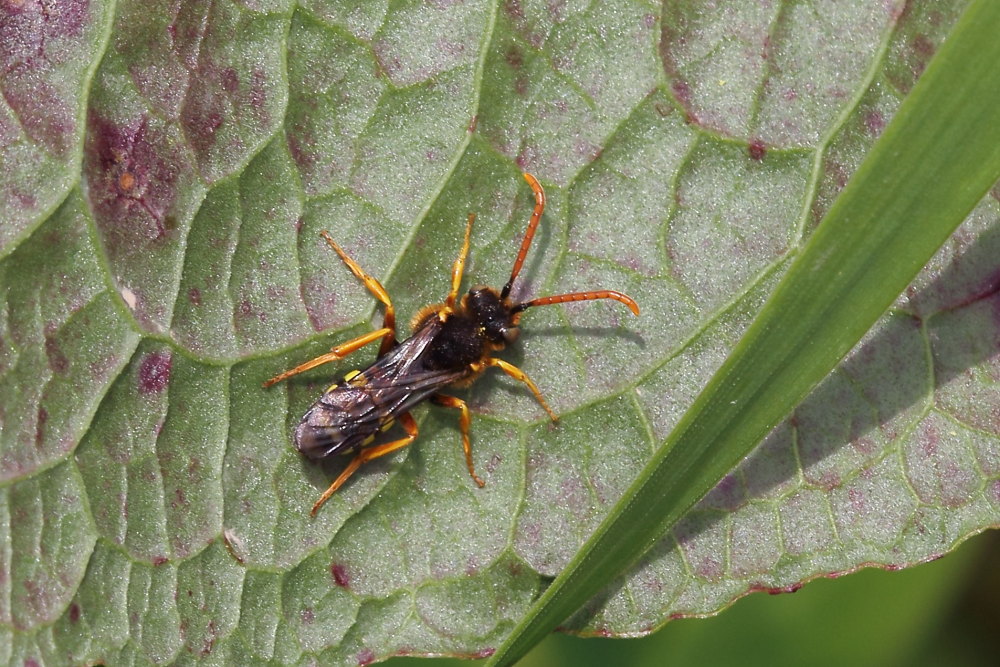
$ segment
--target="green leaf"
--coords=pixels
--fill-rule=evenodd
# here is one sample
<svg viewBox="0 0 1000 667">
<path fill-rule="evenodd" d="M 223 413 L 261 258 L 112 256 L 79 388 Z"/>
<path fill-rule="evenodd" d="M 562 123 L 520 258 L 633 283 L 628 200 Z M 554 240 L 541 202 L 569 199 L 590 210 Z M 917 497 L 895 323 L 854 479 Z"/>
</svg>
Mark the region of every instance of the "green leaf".
<svg viewBox="0 0 1000 667">
<path fill-rule="evenodd" d="M 0 662 L 366 664 L 395 654 L 485 656 L 494 652 L 652 458 L 803 250 L 812 229 L 862 160 L 967 3 L 853 3 L 817 8 L 791 4 L 603 2 L 224 2 L 85 2 L 0 4 L 0 128 Z M 630 635 L 648 632 L 675 616 L 713 613 L 750 590 L 794 588 L 807 579 L 872 563 L 901 567 L 945 553 L 969 535 L 1000 523 L 1000 433 L 996 421 L 997 204 L 988 196 L 860 345 L 809 398 L 635 566 L 563 626 L 581 634 Z M 638 319 L 616 303 L 573 304 L 527 311 L 522 340 L 502 356 L 530 374 L 562 419 L 553 425 L 523 386 L 498 373 L 456 393 L 469 401 L 479 488 L 468 478 L 453 411 L 421 407 L 416 445 L 365 466 L 311 519 L 308 510 L 343 464 L 313 465 L 294 451 L 289 433 L 330 380 L 373 360 L 374 348 L 266 390 L 262 381 L 380 323 L 377 304 L 317 236 L 324 229 L 389 290 L 402 320 L 444 296 L 469 211 L 478 212 L 465 284 L 503 284 L 534 202 L 519 172 L 534 172 L 545 185 L 550 202 L 517 290 L 524 296 L 597 288 L 624 290 L 643 307 Z M 954 144 L 908 163 L 915 183 L 963 164 L 962 189 L 989 165 Z M 928 190 L 912 194 L 929 218 L 947 217 Z M 966 106 L 949 112 L 957 132 Z M 845 320 L 825 321 L 838 335 Z"/>
</svg>

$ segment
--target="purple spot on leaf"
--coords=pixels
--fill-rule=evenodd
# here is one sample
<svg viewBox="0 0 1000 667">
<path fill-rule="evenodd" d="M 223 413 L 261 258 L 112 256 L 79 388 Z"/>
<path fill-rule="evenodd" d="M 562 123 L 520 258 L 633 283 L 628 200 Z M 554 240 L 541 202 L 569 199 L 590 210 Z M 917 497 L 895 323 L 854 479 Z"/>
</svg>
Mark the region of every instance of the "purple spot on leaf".
<svg viewBox="0 0 1000 667">
<path fill-rule="evenodd" d="M 914 37 L 911 45 L 915 53 L 923 56 L 925 60 L 929 60 L 933 56 L 935 49 L 934 43 L 924 34 L 919 34 Z"/>
<path fill-rule="evenodd" d="M 315 146 L 317 142 L 315 135 L 309 128 L 297 123 L 287 134 L 287 145 L 292 158 L 303 171 L 311 172 L 318 161 Z"/>
<path fill-rule="evenodd" d="M 923 429 L 923 441 L 921 444 L 921 450 L 925 457 L 929 458 L 933 458 L 937 455 L 938 445 L 940 437 L 937 429 L 930 426 Z"/>
<path fill-rule="evenodd" d="M 256 69 L 251 76 L 251 86 L 249 96 L 250 106 L 259 110 L 263 108 L 266 101 L 266 87 L 267 77 L 263 70 Z M 269 123 L 269 117 L 263 115 L 260 120 L 264 124 Z"/>
<path fill-rule="evenodd" d="M 720 560 L 714 557 L 706 556 L 701 558 L 698 562 L 694 564 L 694 570 L 696 575 L 713 581 L 718 580 L 724 573 L 722 564 Z"/>
<path fill-rule="evenodd" d="M 75 107 L 62 89 L 48 83 L 53 77 L 53 63 L 62 63 L 66 56 L 61 52 L 69 46 L 65 42 L 79 39 L 86 25 L 89 15 L 89 0 L 68 0 L 58 3 L 21 1 L 0 3 L 0 70 L 4 77 L 3 89 L 4 99 L 11 108 L 25 131 L 33 139 L 59 155 L 64 155 L 71 147 L 76 128 Z"/>
<path fill-rule="evenodd" d="M 48 411 L 43 407 L 39 407 L 37 415 L 35 438 L 36 447 L 41 447 L 44 439 L 44 428 L 48 418 Z"/>
<path fill-rule="evenodd" d="M 350 579 L 346 568 L 344 565 L 337 563 L 333 563 L 330 568 L 331 574 L 337 586 L 344 588 L 349 588 Z"/>
<path fill-rule="evenodd" d="M 374 653 L 371 649 L 365 648 L 358 652 L 356 655 L 357 664 L 362 667 L 372 664 L 375 661 L 376 657 Z"/>
<path fill-rule="evenodd" d="M 515 161 L 519 168 L 523 171 L 533 171 L 529 168 L 536 163 L 538 155 L 537 148 L 531 144 L 525 144 L 519 154 L 516 156 Z"/>
<path fill-rule="evenodd" d="M 377 40 L 373 46 L 378 67 L 381 73 L 391 79 L 397 73 L 401 70 L 402 64 L 398 56 L 391 55 L 391 51 L 385 40 Z"/>
<path fill-rule="evenodd" d="M 514 87 L 514 92 L 520 97 L 525 97 L 529 91 L 528 84 L 529 82 L 526 76 L 519 75 L 515 78 Z"/>
<path fill-rule="evenodd" d="M 676 78 L 672 83 L 671 88 L 675 96 L 681 104 L 687 106 L 691 101 L 691 92 L 689 84 L 685 81 Z"/>
<path fill-rule="evenodd" d="M 880 135 L 885 126 L 885 119 L 881 112 L 877 111 L 868 111 L 864 116 L 864 122 L 869 134 L 876 136 Z"/>
<path fill-rule="evenodd" d="M 141 362 L 139 372 L 139 389 L 144 394 L 158 393 L 164 389 L 169 382 L 172 363 L 171 354 L 158 352 L 147 355 Z"/>
<path fill-rule="evenodd" d="M 169 221 L 169 211 L 173 204 L 178 176 L 181 171 L 178 157 L 163 149 L 166 139 L 150 128 L 146 116 L 126 124 L 118 124 L 93 114 L 89 117 L 85 164 L 90 196 L 98 225 L 105 236 L 106 244 L 113 258 L 146 245 L 149 241 L 163 239 L 176 223 Z"/>
<path fill-rule="evenodd" d="M 69 362 L 65 355 L 59 347 L 57 342 L 52 337 L 46 337 L 45 344 L 45 349 L 48 360 L 49 367 L 55 372 L 60 374 L 64 374 L 68 368 Z"/>
<path fill-rule="evenodd" d="M 733 510 L 745 502 L 745 491 L 743 485 L 736 476 L 731 474 L 724 477 L 702 502 L 706 507 L 720 508 Z"/>
<path fill-rule="evenodd" d="M 436 48 L 441 52 L 453 56 L 462 54 L 465 50 L 465 46 L 463 43 L 444 39 L 440 39 L 437 41 Z"/>
<path fill-rule="evenodd" d="M 765 145 L 761 139 L 752 139 L 748 146 L 749 157 L 755 161 L 762 161 L 766 154 L 767 150 Z"/>
<path fill-rule="evenodd" d="M 12 195 L 22 209 L 34 209 L 37 205 L 37 198 L 34 194 L 25 192 L 21 190 L 13 190 Z"/>
<path fill-rule="evenodd" d="M 207 627 L 208 635 L 205 640 L 199 653 L 202 658 L 208 655 L 212 652 L 218 633 L 215 622 L 214 620 L 210 620 Z"/>
<path fill-rule="evenodd" d="M 225 89 L 226 69 L 220 69 L 201 64 L 197 76 L 192 80 L 197 83 L 192 88 L 182 111 L 182 123 L 186 134 L 190 139 L 191 145 L 199 155 L 204 157 L 208 151 L 215 146 L 217 133 L 235 100 L 229 98 L 238 96 L 238 91 L 229 94 Z"/>
<path fill-rule="evenodd" d="M 848 491 L 848 497 L 852 510 L 858 515 L 867 514 L 867 510 L 864 493 L 855 488 L 850 488 Z"/>
<path fill-rule="evenodd" d="M 524 19 L 524 12 L 521 6 L 520 0 L 507 0 L 504 4 L 504 10 L 511 18 L 518 19 Z"/>
<path fill-rule="evenodd" d="M 832 490 L 840 487 L 842 483 L 841 477 L 833 471 L 824 471 L 819 477 L 812 480 L 819 487 L 827 491 L 832 491 Z"/>
<path fill-rule="evenodd" d="M 222 89 L 229 93 L 233 93 L 237 91 L 239 87 L 239 76 L 235 69 L 229 67 L 221 69 L 220 80 Z"/>
<path fill-rule="evenodd" d="M 827 171 L 836 185 L 838 190 L 843 188 L 846 184 L 849 178 L 849 173 L 847 169 L 842 163 L 830 161 L 826 166 Z"/>
<path fill-rule="evenodd" d="M 520 48 L 515 45 L 510 45 L 505 54 L 505 60 L 513 69 L 520 69 L 523 64 L 523 54 Z"/>
</svg>

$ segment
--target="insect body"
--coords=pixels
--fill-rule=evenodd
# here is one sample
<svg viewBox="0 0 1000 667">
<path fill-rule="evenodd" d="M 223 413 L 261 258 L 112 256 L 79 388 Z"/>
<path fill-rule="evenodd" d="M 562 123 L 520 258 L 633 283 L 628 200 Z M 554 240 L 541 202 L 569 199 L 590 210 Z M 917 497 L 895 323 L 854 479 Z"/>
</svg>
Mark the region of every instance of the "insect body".
<svg viewBox="0 0 1000 667">
<path fill-rule="evenodd" d="M 444 302 L 422 308 L 412 320 L 413 336 L 399 343 L 396 336 L 395 310 L 382 284 L 366 273 L 323 231 L 322 236 L 354 274 L 386 308 L 381 328 L 337 346 L 326 353 L 266 381 L 265 387 L 326 363 L 336 361 L 372 342 L 381 341 L 377 360 L 366 369 L 350 373 L 330 388 L 308 409 L 294 433 L 295 446 L 302 454 L 315 461 L 337 454 L 354 454 L 353 459 L 313 506 L 312 514 L 364 463 L 411 444 L 419 430 L 409 410 L 424 400 L 460 410 L 459 426 L 467 467 L 474 481 L 481 487 L 485 484 L 475 473 L 469 436 L 470 412 L 463 400 L 439 392 L 447 386 L 467 386 L 490 367 L 496 367 L 525 384 L 552 419 L 557 419 L 532 380 L 515 366 L 492 355 L 517 339 L 521 314 L 531 307 L 576 301 L 611 299 L 624 303 L 636 316 L 640 311 L 634 299 L 615 291 L 603 290 L 554 295 L 523 302 L 512 302 L 509 294 L 523 264 L 546 204 L 543 188 L 531 174 L 523 174 L 535 194 L 535 206 L 507 283 L 501 291 L 479 285 L 458 299 L 475 214 L 469 215 L 462 247 L 452 270 L 451 288 Z M 377 435 L 398 421 L 407 435 L 381 444 L 373 444 Z"/>
</svg>

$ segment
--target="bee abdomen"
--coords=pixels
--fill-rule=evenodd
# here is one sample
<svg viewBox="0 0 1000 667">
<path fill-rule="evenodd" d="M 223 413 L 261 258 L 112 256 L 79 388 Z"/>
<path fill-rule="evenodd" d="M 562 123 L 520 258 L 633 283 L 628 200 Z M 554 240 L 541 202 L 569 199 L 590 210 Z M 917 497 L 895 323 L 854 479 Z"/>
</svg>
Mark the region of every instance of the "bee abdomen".
<svg viewBox="0 0 1000 667">
<path fill-rule="evenodd" d="M 351 453 L 368 442 L 379 430 L 379 420 L 371 420 L 372 406 L 370 397 L 366 391 L 347 385 L 334 388 L 325 394 L 306 412 L 294 433 L 294 442 L 297 449 L 310 459 L 321 459 L 336 454 Z"/>
</svg>

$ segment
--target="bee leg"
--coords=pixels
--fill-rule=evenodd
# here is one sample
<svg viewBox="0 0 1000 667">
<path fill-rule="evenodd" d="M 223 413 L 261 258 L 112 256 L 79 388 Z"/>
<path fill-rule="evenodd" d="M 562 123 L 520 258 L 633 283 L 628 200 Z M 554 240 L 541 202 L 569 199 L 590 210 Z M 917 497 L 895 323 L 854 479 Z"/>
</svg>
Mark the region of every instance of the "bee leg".
<svg viewBox="0 0 1000 667">
<path fill-rule="evenodd" d="M 454 307 L 458 294 L 464 270 L 464 267 L 469 251 L 472 226 L 476 216 L 474 212 L 469 214 L 465 232 L 464 241 L 459 254 L 453 266 L 451 284 L 451 288 L 445 302 L 446 307 L 450 309 Z"/>
<path fill-rule="evenodd" d="M 325 230 L 320 233 L 324 239 L 339 256 L 349 269 L 385 307 L 382 328 L 391 330 L 391 335 L 383 338 L 379 351 L 379 357 L 383 356 L 386 352 L 397 345 L 395 313 L 394 307 L 388 294 L 380 282 L 366 272 L 338 246 L 329 233 Z"/>
<path fill-rule="evenodd" d="M 485 482 L 477 476 L 474 469 L 471 446 L 469 435 L 469 428 L 471 419 L 470 412 L 466 403 L 462 400 L 456 397 L 442 394 L 436 394 L 430 399 L 435 403 L 442 406 L 459 409 L 461 412 L 459 420 L 459 424 L 463 448 L 469 473 L 475 482 L 479 487 L 485 487 Z"/>
<path fill-rule="evenodd" d="M 379 445 L 361 448 L 355 456 L 347 466 L 322 495 L 314 505 L 311 511 L 311 516 L 315 516 L 320 508 L 354 473 L 362 464 L 385 455 L 409 445 L 415 440 L 418 434 L 418 426 L 410 413 L 406 412 L 398 416 L 398 421 L 408 435 L 397 440 Z"/>
<path fill-rule="evenodd" d="M 268 380 L 263 384 L 265 388 L 290 377 L 329 362 L 337 361 L 370 343 L 381 338 L 383 341 L 392 339 L 394 334 L 392 329 L 384 327 L 346 342 L 333 348 L 328 352 L 280 374 Z"/>
<path fill-rule="evenodd" d="M 540 391 L 533 381 L 521 370 L 515 366 L 503 360 L 496 358 L 488 358 L 484 361 L 486 365 L 498 367 L 511 377 L 524 383 L 531 391 L 537 400 L 553 421 L 558 421 L 558 417 L 550 408 L 542 396 Z"/>
</svg>

